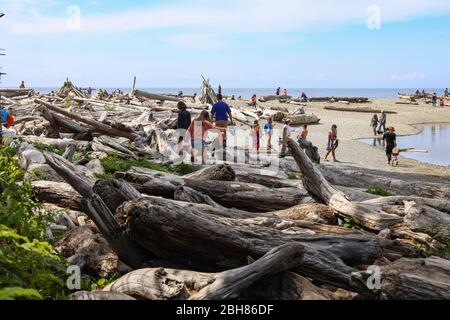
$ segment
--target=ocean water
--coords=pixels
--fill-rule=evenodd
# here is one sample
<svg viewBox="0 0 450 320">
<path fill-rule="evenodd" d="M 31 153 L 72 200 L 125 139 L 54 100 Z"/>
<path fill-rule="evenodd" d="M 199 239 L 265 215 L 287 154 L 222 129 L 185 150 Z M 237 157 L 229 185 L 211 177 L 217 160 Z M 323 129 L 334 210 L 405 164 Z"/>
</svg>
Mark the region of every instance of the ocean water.
<svg viewBox="0 0 450 320">
<path fill-rule="evenodd" d="M 406 152 L 401 154 L 402 157 L 413 159 L 422 162 L 443 166 L 450 166 L 450 123 L 444 124 L 429 124 L 418 126 L 422 130 L 418 135 L 403 136 L 399 136 L 397 140 L 399 149 L 403 149 L 414 148 L 425 152 Z M 365 139 L 361 142 L 381 148 L 384 148 L 383 142 L 379 139 Z"/>
<path fill-rule="evenodd" d="M 378 89 L 351 89 L 323 88 L 325 89 L 311 88 L 288 88 L 288 94 L 298 98 L 304 91 L 308 97 L 365 97 L 374 99 L 381 98 L 396 98 L 398 93 L 414 93 L 418 88 L 400 88 Z M 230 88 L 222 87 L 222 93 L 228 96 L 235 95 L 237 99 L 240 95 L 243 98 L 250 99 L 255 93 L 258 97 L 261 96 L 274 95 L 277 88 Z M 195 93 L 199 93 L 200 88 L 137 88 L 139 89 L 153 93 L 164 94 L 177 94 L 181 90 L 186 95 L 192 95 Z M 34 88 L 35 91 L 43 93 L 48 93 L 59 88 L 43 87 L 41 88 Z M 431 93 L 435 92 L 439 94 L 443 94 L 445 88 L 425 88 L 426 92 Z M 110 92 L 116 89 L 119 89 L 126 93 L 130 92 L 132 88 L 95 88 L 98 89 L 103 89 Z M 421 91 L 424 89 L 420 88 L 418 89 Z"/>
</svg>

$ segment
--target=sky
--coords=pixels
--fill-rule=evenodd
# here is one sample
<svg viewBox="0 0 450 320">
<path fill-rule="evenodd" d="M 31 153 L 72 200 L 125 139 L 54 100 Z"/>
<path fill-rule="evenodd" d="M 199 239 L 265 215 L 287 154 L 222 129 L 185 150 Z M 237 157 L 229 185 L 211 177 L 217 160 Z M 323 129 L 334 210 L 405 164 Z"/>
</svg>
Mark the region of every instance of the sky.
<svg viewBox="0 0 450 320">
<path fill-rule="evenodd" d="M 2 71 L 8 74 L 2 78 L 2 86 L 16 87 L 23 79 L 29 87 L 59 87 L 68 76 L 77 86 L 109 87 L 131 87 L 133 76 L 137 76 L 139 87 L 200 87 L 202 74 L 209 77 L 213 83 L 232 88 L 271 88 L 276 87 L 299 88 L 444 88 L 450 86 L 450 1 L 446 0 L 225 0 L 129 0 L 125 1 L 101 0 L 0 0 L 0 9 L 5 15 L 0 21 L 0 48 L 6 49 L 6 56 L 0 56 Z"/>
</svg>

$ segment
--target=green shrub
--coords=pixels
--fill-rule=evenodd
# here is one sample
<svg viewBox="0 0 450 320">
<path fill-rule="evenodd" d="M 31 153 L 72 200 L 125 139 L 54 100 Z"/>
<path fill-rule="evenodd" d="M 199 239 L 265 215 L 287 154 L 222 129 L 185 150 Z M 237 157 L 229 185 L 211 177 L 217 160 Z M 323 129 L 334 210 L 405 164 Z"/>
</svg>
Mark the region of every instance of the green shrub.
<svg viewBox="0 0 450 320">
<path fill-rule="evenodd" d="M 291 173 L 288 177 L 289 180 L 298 180 L 298 178 L 296 174 L 295 173 Z"/>
<path fill-rule="evenodd" d="M 0 299 L 60 299 L 65 297 L 63 277 L 65 273 L 65 263 L 53 250 L 52 246 L 45 240 L 47 228 L 52 217 L 43 213 L 40 203 L 33 200 L 31 184 L 24 178 L 25 172 L 18 164 L 14 149 L 8 147 L 0 146 L 0 274 Z"/>
<path fill-rule="evenodd" d="M 366 194 L 367 193 L 384 197 L 394 196 L 392 195 L 394 194 L 384 188 L 383 187 L 379 187 L 375 186 L 376 187 L 372 187 L 367 190 L 366 189 Z"/>
<path fill-rule="evenodd" d="M 46 144 L 38 142 L 34 142 L 33 144 L 36 149 L 42 152 L 46 151 L 51 152 L 57 154 L 61 156 L 64 154 L 65 150 L 66 149 L 56 147 L 56 146 Z"/>
<path fill-rule="evenodd" d="M 20 234 L 33 239 L 45 239 L 45 231 L 51 219 L 48 215 L 44 214 L 39 203 L 33 200 L 32 188 L 30 182 L 24 178 L 25 172 L 18 164 L 14 149 L 7 147 L 0 147 L 0 168 L 2 168 L 0 172 L 0 223 L 16 230 Z M 18 184 L 21 180 L 23 182 Z"/>
<path fill-rule="evenodd" d="M 282 188 L 282 184 L 279 182 L 274 182 L 271 187 L 273 189 L 278 189 Z"/>
<path fill-rule="evenodd" d="M 10 228 L 4 225 L 0 225 L 0 299 L 61 299 L 65 297 L 65 285 L 64 278 L 66 269 L 63 261 L 54 251 L 52 247 L 49 243 L 36 240 L 31 241 L 26 237 L 20 235 Z"/>
</svg>

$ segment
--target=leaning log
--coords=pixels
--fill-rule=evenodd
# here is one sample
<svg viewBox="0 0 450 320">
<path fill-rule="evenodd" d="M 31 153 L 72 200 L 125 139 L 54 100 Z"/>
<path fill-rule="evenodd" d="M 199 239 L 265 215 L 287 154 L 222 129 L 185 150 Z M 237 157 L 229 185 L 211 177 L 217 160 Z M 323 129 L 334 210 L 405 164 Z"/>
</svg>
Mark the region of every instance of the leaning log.
<svg viewBox="0 0 450 320">
<path fill-rule="evenodd" d="M 316 200 L 328 205 L 341 216 L 352 219 L 357 224 L 373 231 L 379 231 L 399 225 L 403 222 L 403 218 L 391 214 L 385 213 L 380 207 L 365 203 L 352 202 L 341 192 L 335 189 L 324 177 L 294 140 L 288 139 L 288 146 L 302 173 L 303 185 Z"/>
<path fill-rule="evenodd" d="M 67 111 L 53 105 L 44 101 L 39 99 L 35 99 L 34 102 L 42 105 L 55 112 L 63 115 L 69 118 L 91 126 L 97 130 L 105 134 L 113 136 L 123 137 L 132 140 L 134 140 L 139 136 L 135 133 L 117 129 L 113 127 L 96 121 Z"/>
<path fill-rule="evenodd" d="M 95 224 L 113 249 L 122 261 L 131 267 L 138 268 L 150 255 L 140 248 L 125 235 L 117 222 L 114 218 L 113 214 L 99 195 L 93 191 L 94 182 L 75 166 L 62 157 L 44 151 L 45 159 L 50 166 L 83 197 L 82 202 L 82 206 L 83 210 Z M 128 193 L 123 195 L 131 197 L 126 200 L 131 200 L 136 194 Z"/>
</svg>

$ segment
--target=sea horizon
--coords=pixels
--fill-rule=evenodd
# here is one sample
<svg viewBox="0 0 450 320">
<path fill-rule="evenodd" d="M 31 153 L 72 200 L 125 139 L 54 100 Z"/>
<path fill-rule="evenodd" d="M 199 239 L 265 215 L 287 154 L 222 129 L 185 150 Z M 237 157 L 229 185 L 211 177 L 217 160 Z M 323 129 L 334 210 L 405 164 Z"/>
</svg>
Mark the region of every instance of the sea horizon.
<svg viewBox="0 0 450 320">
<path fill-rule="evenodd" d="M 421 91 L 424 90 L 428 93 L 436 92 L 439 95 L 443 93 L 446 88 L 359 88 L 287 88 L 288 94 L 294 97 L 300 97 L 303 91 L 309 97 L 315 98 L 318 97 L 363 97 L 373 99 L 382 99 L 397 98 L 398 93 L 413 93 L 417 90 Z M 237 97 L 250 98 L 255 94 L 259 96 L 275 95 L 276 88 L 230 88 L 222 87 L 222 93 L 227 96 L 235 95 Z M 137 89 L 158 94 L 178 94 L 181 90 L 184 95 L 192 95 L 200 92 L 200 88 L 188 87 L 137 87 Z M 96 90 L 102 89 L 110 92 L 118 89 L 128 94 L 133 89 L 130 87 L 91 87 Z M 45 93 L 49 93 L 52 91 L 57 91 L 60 87 L 32 87 L 36 92 Z M 214 88 L 217 92 L 218 88 Z"/>
</svg>

